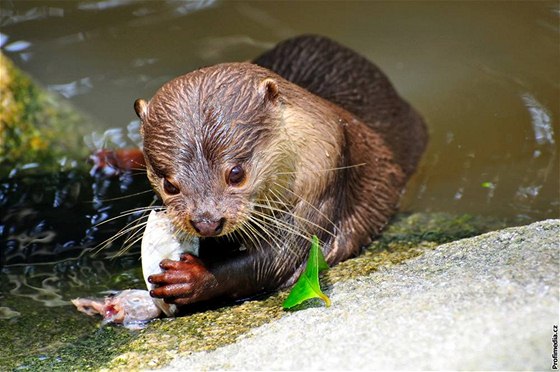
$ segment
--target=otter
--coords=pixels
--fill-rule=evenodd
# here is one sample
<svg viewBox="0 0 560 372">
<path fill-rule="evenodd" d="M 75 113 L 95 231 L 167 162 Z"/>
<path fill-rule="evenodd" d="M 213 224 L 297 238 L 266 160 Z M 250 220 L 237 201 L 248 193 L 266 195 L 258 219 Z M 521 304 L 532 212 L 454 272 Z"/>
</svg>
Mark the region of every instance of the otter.
<svg viewBox="0 0 560 372">
<path fill-rule="evenodd" d="M 227 63 L 202 68 L 171 80 L 160 88 L 149 102 L 139 99 L 133 105 L 140 120 L 146 170 L 150 183 L 165 205 L 167 214 L 180 236 L 200 238 L 199 256 L 184 253 L 179 261 L 163 260 L 160 265 L 164 272 L 149 276 L 149 281 L 156 286 L 149 294 L 171 304 L 184 305 L 219 299 L 244 299 L 294 284 L 305 265 L 312 235 L 317 235 L 328 264 L 332 265 L 356 255 L 379 234 L 397 209 L 400 197 L 426 146 L 428 138 L 426 126 L 420 115 L 399 95 L 379 68 L 357 53 L 325 37 L 306 35 L 284 41 L 251 62 Z"/>
</svg>

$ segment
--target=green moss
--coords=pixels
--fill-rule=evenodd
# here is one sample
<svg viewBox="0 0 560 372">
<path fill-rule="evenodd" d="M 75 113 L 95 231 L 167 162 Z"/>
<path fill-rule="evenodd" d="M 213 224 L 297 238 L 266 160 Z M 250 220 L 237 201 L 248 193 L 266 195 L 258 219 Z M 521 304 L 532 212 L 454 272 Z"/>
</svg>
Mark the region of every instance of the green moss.
<svg viewBox="0 0 560 372">
<path fill-rule="evenodd" d="M 410 244 L 414 244 L 424 242 L 434 242 L 440 244 L 481 234 L 485 232 L 505 227 L 505 222 L 494 219 L 468 215 L 453 215 L 446 213 L 417 213 L 409 215 L 399 214 L 374 244 L 386 245 L 394 242 Z"/>
<path fill-rule="evenodd" d="M 82 338 L 87 338 L 97 327 L 97 322 L 93 319 L 84 320 L 82 316 L 71 310 L 69 306 L 59 307 L 49 307 L 37 306 L 37 302 L 30 298 L 21 298 L 14 299 L 10 297 L 4 301 L 6 306 L 18 309 L 22 315 L 8 320 L 0 320 L 0 340 L 2 340 L 3 350 L 0 359 L 0 370 L 6 370 L 21 367 L 35 370 L 34 366 L 40 365 L 44 367 L 51 366 L 60 359 L 60 349 L 67 345 L 72 345 Z M 17 302 L 16 306 L 11 305 Z"/>
<path fill-rule="evenodd" d="M 87 149 L 83 144 L 82 138 L 85 133 L 86 119 L 58 97 L 45 91 L 39 87 L 27 76 L 14 66 L 12 62 L 0 52 L 0 159 L 1 169 L 0 177 L 5 176 L 11 169 L 30 163 L 38 163 L 43 170 L 59 169 L 59 161 L 64 158 L 83 159 L 87 156 Z"/>
<path fill-rule="evenodd" d="M 4 312 L 0 312 L 0 342 L 3 346 L 0 355 L 0 371 L 15 369 L 40 370 L 69 370 L 69 366 L 82 370 L 93 369 L 100 365 L 108 363 L 116 356 L 124 352 L 129 341 L 138 335 L 138 331 L 132 331 L 119 327 L 100 327 L 100 319 L 86 316 L 76 310 L 69 300 L 83 294 L 83 286 L 74 287 L 70 285 L 62 291 L 48 289 L 51 285 L 56 286 L 56 281 L 50 281 L 44 277 L 33 279 L 30 272 L 28 277 L 16 284 L 20 289 L 20 295 L 0 296 L 0 306 L 4 307 Z M 112 283 L 111 288 L 124 289 L 138 286 L 138 277 L 143 282 L 139 270 L 134 268 L 109 278 L 107 282 Z M 99 293 L 107 289 L 103 282 L 95 279 L 98 273 L 92 273 L 88 289 L 93 293 Z M 0 278 L 5 281 L 11 281 L 10 285 L 4 282 L 0 283 L 0 293 L 8 293 L 15 283 L 15 276 L 1 274 Z M 17 314 L 12 310 L 17 308 Z M 47 301 L 52 306 L 47 306 Z"/>
</svg>

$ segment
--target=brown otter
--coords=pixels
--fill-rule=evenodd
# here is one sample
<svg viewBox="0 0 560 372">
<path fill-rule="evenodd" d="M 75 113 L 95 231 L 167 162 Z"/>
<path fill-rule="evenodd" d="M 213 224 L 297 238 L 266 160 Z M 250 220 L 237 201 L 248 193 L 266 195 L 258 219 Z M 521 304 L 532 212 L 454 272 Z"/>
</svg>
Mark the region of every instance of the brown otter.
<svg viewBox="0 0 560 372">
<path fill-rule="evenodd" d="M 251 63 L 227 63 L 199 69 L 164 84 L 149 102 L 140 99 L 135 102 L 135 109 L 142 122 L 145 161 L 150 182 L 161 197 L 176 228 L 185 235 L 202 237 L 200 257 L 184 254 L 179 261 L 163 260 L 160 265 L 164 271 L 149 278 L 157 286 L 150 295 L 181 305 L 219 298 L 243 298 L 291 284 L 296 280 L 306 260 L 311 236 L 318 235 L 328 263 L 333 265 L 356 254 L 381 231 L 395 211 L 408 177 L 413 173 L 427 142 L 426 128 L 420 116 L 399 96 L 383 73 L 365 58 L 331 40 L 317 36 L 302 36 L 282 42 Z"/>
</svg>

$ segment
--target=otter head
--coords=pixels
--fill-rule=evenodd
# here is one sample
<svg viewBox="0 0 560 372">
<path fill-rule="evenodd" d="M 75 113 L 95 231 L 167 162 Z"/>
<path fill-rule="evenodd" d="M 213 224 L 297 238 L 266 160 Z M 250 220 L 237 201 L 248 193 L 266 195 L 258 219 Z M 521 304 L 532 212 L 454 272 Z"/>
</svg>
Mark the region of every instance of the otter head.
<svg viewBox="0 0 560 372">
<path fill-rule="evenodd" d="M 219 65 L 195 71 L 166 83 L 149 102 L 140 99 L 135 102 L 135 110 L 142 123 L 143 146 L 149 180 L 162 199 L 176 227 L 190 235 L 203 237 L 218 236 L 232 233 L 248 223 L 253 209 L 260 203 L 264 193 L 278 181 L 286 171 L 281 148 L 282 99 L 277 77 L 267 70 L 248 63 Z"/>
</svg>

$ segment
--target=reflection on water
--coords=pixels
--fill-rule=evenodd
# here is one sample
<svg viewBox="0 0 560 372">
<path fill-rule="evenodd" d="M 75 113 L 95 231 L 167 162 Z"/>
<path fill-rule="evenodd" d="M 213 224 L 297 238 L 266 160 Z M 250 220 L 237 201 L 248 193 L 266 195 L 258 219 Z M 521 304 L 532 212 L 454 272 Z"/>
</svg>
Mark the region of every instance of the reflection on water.
<svg viewBox="0 0 560 372">
<path fill-rule="evenodd" d="M 126 282 L 143 284 L 140 274 L 139 251 L 136 241 L 140 237 L 142 219 L 148 207 L 154 203 L 154 197 L 144 172 L 139 171 L 116 173 L 107 168 L 89 174 L 72 167 L 68 171 L 47 175 L 42 174 L 38 168 L 26 166 L 18 169 L 0 183 L 0 262 L 2 270 L 0 284 L 0 318 L 9 319 L 21 316 L 21 312 L 4 304 L 11 302 L 7 294 L 36 302 L 38 306 L 55 307 L 69 305 L 68 299 L 87 293 L 96 295 L 103 290 L 121 288 L 113 279 L 122 277 L 126 270 L 135 270 L 138 275 Z M 88 146 L 93 151 L 100 148 L 128 147 L 139 143 L 138 122 L 134 120 L 126 129 L 117 128 L 106 130 L 102 133 L 93 132 L 84 139 L 84 146 Z M 113 239 L 120 231 L 124 232 L 121 238 Z M 123 246 L 130 246 L 127 250 L 122 251 Z"/>
<path fill-rule="evenodd" d="M 327 35 L 361 52 L 385 71 L 401 93 L 423 114 L 430 128 L 430 146 L 401 206 L 405 211 L 437 211 L 498 217 L 513 225 L 560 216 L 558 145 L 560 109 L 560 53 L 559 6 L 557 2 L 294 2 L 146 1 L 109 0 L 101 1 L 3 1 L 0 6 L 0 48 L 43 85 L 60 94 L 104 124 L 84 141 L 92 150 L 107 146 L 124 147 L 139 143 L 138 124 L 131 106 L 137 97 L 149 98 L 163 82 L 199 67 L 220 62 L 249 60 L 286 37 L 309 32 Z M 149 205 L 152 195 L 124 201 L 106 201 L 111 198 L 134 194 L 148 189 L 142 175 L 121 175 L 121 179 L 91 178 L 69 172 L 38 181 L 35 175 L 5 180 L 0 184 L 2 278 L 0 302 L 0 318 L 19 317 L 19 310 L 5 306 L 6 294 L 26 295 L 47 306 L 62 305 L 68 298 L 64 291 L 79 288 L 90 293 L 102 289 L 103 269 L 82 252 L 109 238 L 135 216 L 99 226 L 94 225 L 126 210 Z M 116 271 L 138 265 L 132 249 L 133 260 L 109 261 Z M 25 264 L 55 260 L 47 267 Z"/>
<path fill-rule="evenodd" d="M 543 106 L 529 93 L 521 94 L 521 97 L 527 108 L 531 116 L 535 139 L 538 145 L 554 145 L 554 132 L 552 127 L 552 123 L 550 115 L 547 109 Z M 534 156 L 540 156 L 540 152 L 536 151 Z"/>
<path fill-rule="evenodd" d="M 56 92 L 66 98 L 71 98 L 77 95 L 82 94 L 87 94 L 93 88 L 90 77 L 85 77 L 75 81 L 64 84 L 53 84 L 46 86 L 50 90 Z"/>
</svg>

